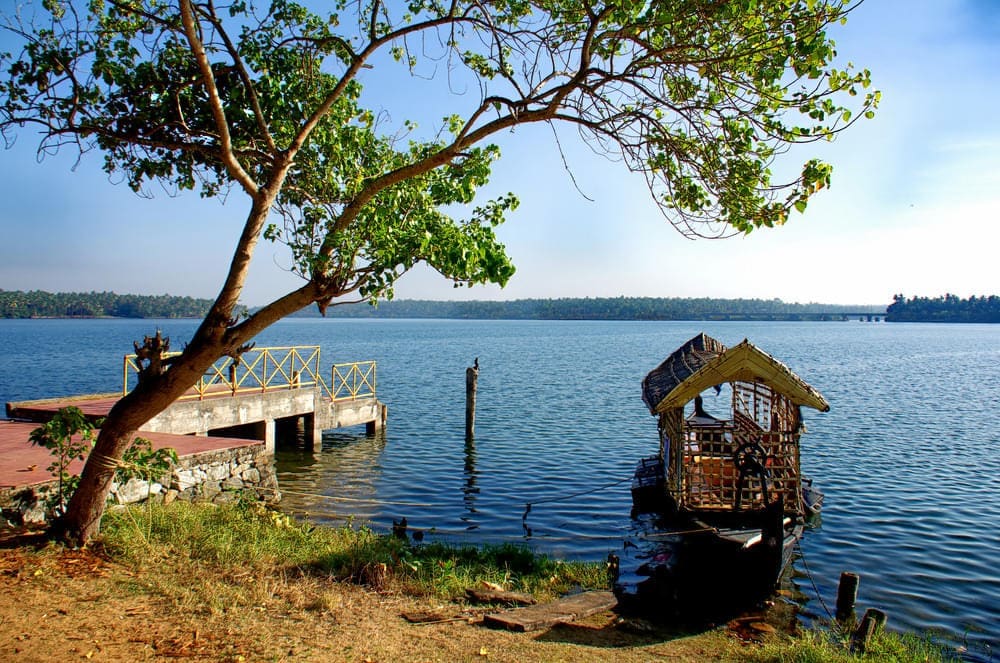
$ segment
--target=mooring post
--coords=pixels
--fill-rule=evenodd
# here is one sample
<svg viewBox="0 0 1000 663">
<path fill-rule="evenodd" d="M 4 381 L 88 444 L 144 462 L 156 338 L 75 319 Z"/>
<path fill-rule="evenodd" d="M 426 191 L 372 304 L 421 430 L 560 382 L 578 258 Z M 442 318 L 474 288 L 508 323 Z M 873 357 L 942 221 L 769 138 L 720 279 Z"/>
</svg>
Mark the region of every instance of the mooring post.
<svg viewBox="0 0 1000 663">
<path fill-rule="evenodd" d="M 855 618 L 855 607 L 860 577 L 857 573 L 843 572 L 841 575 L 837 598 L 836 609 L 836 619 L 841 622 L 853 622 Z"/>
<path fill-rule="evenodd" d="M 853 635 L 851 645 L 851 654 L 863 655 L 870 644 L 872 637 L 876 635 L 884 626 L 887 620 L 887 615 L 884 611 L 873 608 L 868 608 L 865 613 L 857 629 Z"/>
<path fill-rule="evenodd" d="M 478 378 L 479 368 L 478 357 L 476 357 L 472 367 L 467 368 L 466 373 L 466 419 L 465 434 L 466 440 L 472 440 L 474 437 L 475 419 L 476 399 L 478 384 Z"/>
</svg>

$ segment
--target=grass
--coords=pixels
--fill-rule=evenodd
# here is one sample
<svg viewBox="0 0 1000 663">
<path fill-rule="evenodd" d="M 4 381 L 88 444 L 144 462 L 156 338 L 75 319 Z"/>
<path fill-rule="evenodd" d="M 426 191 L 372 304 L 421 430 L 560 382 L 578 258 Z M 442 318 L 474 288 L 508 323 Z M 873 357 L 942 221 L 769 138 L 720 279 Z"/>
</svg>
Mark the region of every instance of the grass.
<svg viewBox="0 0 1000 663">
<path fill-rule="evenodd" d="M 450 599 L 461 598 L 466 588 L 491 584 L 507 590 L 530 592 L 543 599 L 562 594 L 576 587 L 592 588 L 607 586 L 606 572 L 602 564 L 566 563 L 532 553 L 527 547 L 513 545 L 456 547 L 437 543 L 415 545 L 402 539 L 380 535 L 365 527 L 312 527 L 255 502 L 241 501 L 228 505 L 189 504 L 149 505 L 119 510 L 106 515 L 102 544 L 111 557 L 139 568 L 155 565 L 170 567 L 187 564 L 212 567 L 222 573 L 249 574 L 257 578 L 307 576 L 359 583 L 380 591 L 385 590 Z"/>
<path fill-rule="evenodd" d="M 929 637 L 921 637 L 907 633 L 901 634 L 885 630 L 873 637 L 866 652 L 862 655 L 852 654 L 849 649 L 849 637 L 841 637 L 829 631 L 809 630 L 792 637 L 778 638 L 765 643 L 758 647 L 740 652 L 739 658 L 746 663 L 940 663 L 959 660 L 944 647 L 936 643 Z"/>
<path fill-rule="evenodd" d="M 256 611 L 287 614 L 295 610 L 316 614 L 337 613 L 344 594 L 334 585 L 345 582 L 363 585 L 384 594 L 418 596 L 438 600 L 463 600 L 465 589 L 487 584 L 508 590 L 530 592 L 543 602 L 575 588 L 606 588 L 606 572 L 603 564 L 567 563 L 534 554 L 524 546 L 451 546 L 438 543 L 416 544 L 359 527 L 312 527 L 256 502 L 242 501 L 227 505 L 184 504 L 132 506 L 107 513 L 100 545 L 109 557 L 134 571 L 118 580 L 119 591 L 134 596 L 145 595 L 164 600 L 180 613 L 231 619 L 242 613 L 250 621 Z M 876 637 L 864 657 L 852 656 L 842 638 L 828 631 L 812 630 L 793 636 L 779 635 L 758 646 L 738 647 L 726 645 L 726 638 L 710 640 L 726 651 L 716 651 L 705 660 L 729 660 L 750 663 L 934 663 L 951 660 L 945 650 L 928 639 L 885 632 Z"/>
</svg>

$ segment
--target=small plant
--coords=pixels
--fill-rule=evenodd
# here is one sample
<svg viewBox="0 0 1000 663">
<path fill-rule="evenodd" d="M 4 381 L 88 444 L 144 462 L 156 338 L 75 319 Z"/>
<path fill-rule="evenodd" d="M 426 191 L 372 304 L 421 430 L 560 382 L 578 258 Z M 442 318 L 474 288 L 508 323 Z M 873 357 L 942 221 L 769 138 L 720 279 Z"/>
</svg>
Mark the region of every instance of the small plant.
<svg viewBox="0 0 1000 663">
<path fill-rule="evenodd" d="M 146 499 L 147 509 L 151 507 L 150 499 L 153 482 L 158 480 L 168 473 L 177 462 L 178 458 L 175 449 L 167 447 L 153 450 L 151 441 L 138 436 L 124 453 L 122 458 L 117 464 L 115 479 L 119 484 L 124 484 L 134 477 L 146 482 Z M 126 511 L 145 544 L 149 545 L 151 534 L 151 520 L 147 519 L 145 531 L 130 511 Z"/>
<path fill-rule="evenodd" d="M 47 448 L 53 456 L 53 462 L 46 468 L 58 481 L 57 493 L 49 498 L 49 507 L 57 517 L 64 513 L 67 502 L 79 483 L 79 476 L 70 473 L 69 468 L 72 462 L 84 459 L 93 447 L 96 424 L 88 419 L 78 408 L 70 406 L 59 410 L 52 419 L 31 432 L 29 439 L 33 444 Z"/>
<path fill-rule="evenodd" d="M 119 483 L 123 483 L 134 477 L 140 478 L 150 483 L 164 476 L 179 461 L 175 449 L 167 447 L 153 450 L 151 442 L 145 438 L 137 437 L 129 448 L 125 451 L 116 471 L 115 478 Z"/>
</svg>

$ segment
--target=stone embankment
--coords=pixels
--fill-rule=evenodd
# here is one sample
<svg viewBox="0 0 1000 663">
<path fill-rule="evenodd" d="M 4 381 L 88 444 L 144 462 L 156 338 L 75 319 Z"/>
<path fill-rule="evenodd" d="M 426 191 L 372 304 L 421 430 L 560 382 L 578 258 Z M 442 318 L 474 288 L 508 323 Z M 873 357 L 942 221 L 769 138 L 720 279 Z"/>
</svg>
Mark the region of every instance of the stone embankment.
<svg viewBox="0 0 1000 663">
<path fill-rule="evenodd" d="M 236 500 L 243 491 L 272 503 L 280 499 L 272 457 L 262 443 L 204 452 L 180 457 L 175 467 L 157 481 L 147 481 L 133 477 L 122 483 L 113 482 L 110 500 L 120 505 L 142 502 L 149 499 L 168 503 L 176 499 L 220 503 Z M 46 522 L 51 515 L 49 504 L 57 489 L 57 481 L 46 482 L 0 491 L 0 506 L 4 521 L 10 525 L 37 524 Z"/>
</svg>

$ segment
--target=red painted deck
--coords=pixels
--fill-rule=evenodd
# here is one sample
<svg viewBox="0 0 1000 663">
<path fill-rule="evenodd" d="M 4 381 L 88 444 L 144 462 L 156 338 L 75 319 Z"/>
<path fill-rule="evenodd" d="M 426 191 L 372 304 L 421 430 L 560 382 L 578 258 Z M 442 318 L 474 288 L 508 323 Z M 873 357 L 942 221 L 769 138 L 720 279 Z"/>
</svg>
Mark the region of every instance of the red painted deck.
<svg viewBox="0 0 1000 663">
<path fill-rule="evenodd" d="M 8 416 L 15 418 L 37 421 L 47 420 L 62 408 L 73 406 L 81 410 L 85 416 L 91 419 L 106 417 L 115 403 L 121 398 L 121 394 L 109 394 L 107 395 L 85 396 L 72 396 L 56 399 L 47 399 L 39 401 L 28 401 L 8 404 Z M 13 404 L 18 406 L 12 409 Z"/>
<path fill-rule="evenodd" d="M 91 419 L 106 417 L 116 402 L 121 399 L 122 395 L 118 393 L 82 395 L 16 402 L 7 404 L 7 413 L 9 418 L 36 421 L 46 421 L 62 408 L 73 406 L 81 410 L 85 416 Z M 220 387 L 203 393 L 202 399 L 228 397 L 232 395 L 230 389 Z M 192 390 L 181 398 L 185 400 L 196 398 L 198 394 Z"/>
<path fill-rule="evenodd" d="M 0 490 L 46 482 L 53 478 L 46 469 L 52 461 L 52 457 L 47 449 L 33 445 L 29 441 L 30 432 L 38 427 L 38 423 L 30 423 L 0 420 Z M 141 432 L 136 435 L 150 440 L 154 448 L 173 447 L 179 456 L 187 456 L 209 451 L 238 448 L 255 445 L 264 445 L 262 441 L 231 438 Z M 108 402 L 107 408 L 116 401 L 117 397 L 104 400 L 87 399 L 89 409 L 102 407 L 99 402 Z M 79 473 L 84 465 L 81 460 L 69 466 L 72 473 Z"/>
</svg>

